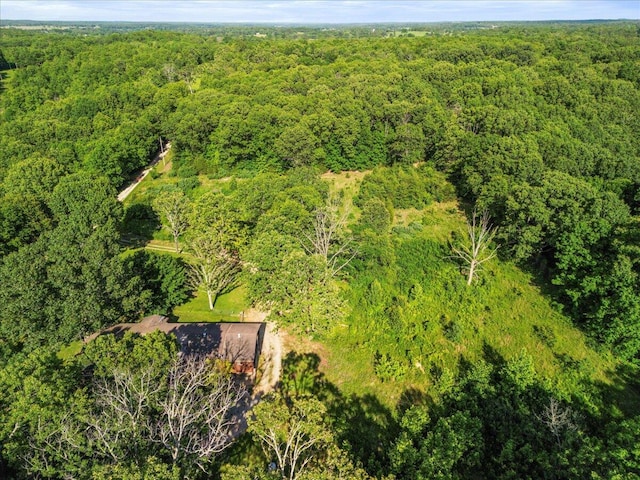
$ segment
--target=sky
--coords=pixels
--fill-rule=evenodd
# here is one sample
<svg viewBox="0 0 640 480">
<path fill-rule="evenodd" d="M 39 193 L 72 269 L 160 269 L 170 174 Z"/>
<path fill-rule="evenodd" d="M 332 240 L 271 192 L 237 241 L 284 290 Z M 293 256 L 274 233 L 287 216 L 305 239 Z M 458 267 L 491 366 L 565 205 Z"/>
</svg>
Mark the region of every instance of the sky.
<svg viewBox="0 0 640 480">
<path fill-rule="evenodd" d="M 474 21 L 551 20 L 622 19 L 640 19 L 640 0 L 0 0 L 0 20 L 89 21 L 186 22 L 223 23 L 358 23 Z"/>
</svg>

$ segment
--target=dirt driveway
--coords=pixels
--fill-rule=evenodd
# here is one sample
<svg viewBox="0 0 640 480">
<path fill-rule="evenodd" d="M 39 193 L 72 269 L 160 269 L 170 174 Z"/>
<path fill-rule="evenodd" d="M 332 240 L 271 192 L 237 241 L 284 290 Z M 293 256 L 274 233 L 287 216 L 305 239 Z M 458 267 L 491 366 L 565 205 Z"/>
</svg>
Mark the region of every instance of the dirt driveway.
<svg viewBox="0 0 640 480">
<path fill-rule="evenodd" d="M 262 361 L 263 369 L 262 374 L 254 388 L 253 393 L 254 404 L 258 402 L 261 397 L 275 389 L 280 379 L 283 351 L 282 340 L 277 331 L 276 325 L 272 322 L 267 322 L 263 342 L 262 350 L 263 362 Z"/>
<path fill-rule="evenodd" d="M 164 158 L 171 148 L 171 144 L 167 143 L 165 146 L 165 149 L 157 154 L 149 165 L 136 177 L 134 181 L 123 190 L 119 193 L 117 197 L 118 201 L 123 202 L 129 195 L 146 176 L 150 173 L 153 168 L 160 160 Z"/>
</svg>

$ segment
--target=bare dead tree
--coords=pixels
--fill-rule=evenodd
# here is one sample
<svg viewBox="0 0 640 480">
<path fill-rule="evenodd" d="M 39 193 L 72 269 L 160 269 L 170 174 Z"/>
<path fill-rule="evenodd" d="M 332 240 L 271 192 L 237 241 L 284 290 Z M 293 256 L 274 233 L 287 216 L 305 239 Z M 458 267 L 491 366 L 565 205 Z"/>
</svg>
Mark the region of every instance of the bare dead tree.
<svg viewBox="0 0 640 480">
<path fill-rule="evenodd" d="M 236 254 L 223 246 L 213 238 L 206 236 L 200 236 L 191 241 L 189 245 L 194 259 L 189 264 L 190 268 L 189 279 L 191 286 L 195 288 L 203 287 L 207 294 L 210 310 L 212 310 L 216 299 L 219 294 L 231 287 L 234 283 L 241 267 L 240 260 Z"/>
<path fill-rule="evenodd" d="M 491 244 L 498 230 L 491 225 L 489 216 L 486 210 L 479 217 L 475 209 L 471 219 L 467 221 L 467 231 L 468 237 L 466 241 L 452 247 L 453 257 L 462 261 L 468 269 L 467 278 L 467 285 L 471 285 L 481 266 L 483 264 L 496 256 L 498 247 L 492 248 Z"/>
<path fill-rule="evenodd" d="M 147 413 L 150 405 L 161 389 L 162 385 L 150 369 L 137 370 L 127 369 L 114 371 L 112 377 L 96 377 L 94 384 L 94 391 L 100 414 L 92 416 L 88 419 L 89 435 L 95 449 L 103 455 L 117 463 L 127 457 L 130 451 L 138 445 L 140 439 L 148 438 L 150 430 L 149 417 Z"/>
<path fill-rule="evenodd" d="M 160 193 L 158 197 L 153 201 L 153 208 L 159 215 L 166 218 L 168 225 L 165 226 L 173 236 L 174 244 L 176 252 L 179 252 L 179 237 L 185 232 L 189 225 L 188 220 L 188 216 L 190 212 L 190 204 L 189 200 L 182 191 L 171 191 L 164 193 Z"/>
<path fill-rule="evenodd" d="M 156 426 L 154 437 L 170 454 L 174 462 L 185 457 L 190 457 L 205 472 L 206 462 L 214 455 L 219 453 L 229 445 L 233 438 L 232 431 L 238 420 L 233 418 L 232 411 L 246 397 L 245 389 L 228 374 L 216 373 L 207 359 L 191 356 L 181 356 L 173 365 L 169 374 L 169 383 L 167 393 L 160 401 L 162 415 Z"/>
<path fill-rule="evenodd" d="M 274 455 L 283 479 L 294 480 L 300 476 L 312 462 L 316 462 L 322 457 L 333 440 L 333 435 L 326 425 L 326 409 L 321 402 L 313 398 L 296 398 L 289 408 L 281 398 L 277 397 L 262 402 L 253 410 L 254 416 L 248 429 L 260 440 L 262 449 L 267 456 Z"/>
<path fill-rule="evenodd" d="M 307 242 L 302 242 L 303 247 L 308 254 L 320 255 L 327 267 L 328 278 L 331 278 L 350 263 L 357 253 L 352 247 L 353 238 L 345 235 L 346 228 L 349 212 L 345 211 L 340 215 L 338 203 L 331 197 L 324 207 L 316 209 L 313 221 L 313 232 L 304 234 Z"/>
<path fill-rule="evenodd" d="M 553 397 L 551 397 L 548 405 L 546 405 L 541 414 L 536 416 L 551 432 L 555 437 L 558 447 L 562 447 L 562 442 L 563 434 L 577 430 L 577 426 L 575 422 L 575 415 L 570 407 L 563 407 L 557 399 Z"/>
<path fill-rule="evenodd" d="M 238 408 L 245 396 L 244 386 L 235 381 L 230 374 L 214 369 L 213 364 L 203 357 L 178 356 L 171 365 L 168 372 L 159 373 L 150 368 L 141 372 L 134 369 L 113 372 L 113 376 L 95 379 L 94 391 L 97 409 L 87 421 L 86 436 L 94 453 L 109 460 L 115 464 L 139 457 L 142 449 L 155 445 L 167 452 L 174 462 L 186 460 L 205 471 L 210 459 L 229 445 L 233 439 L 234 428 L 240 423 L 231 412 L 244 410 Z"/>
</svg>

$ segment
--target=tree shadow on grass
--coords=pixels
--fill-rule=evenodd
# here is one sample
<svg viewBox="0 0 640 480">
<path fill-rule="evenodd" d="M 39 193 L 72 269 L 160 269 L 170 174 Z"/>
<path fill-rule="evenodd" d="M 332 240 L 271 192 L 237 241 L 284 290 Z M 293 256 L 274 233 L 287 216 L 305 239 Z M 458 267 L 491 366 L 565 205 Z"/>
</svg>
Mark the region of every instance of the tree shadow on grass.
<svg viewBox="0 0 640 480">
<path fill-rule="evenodd" d="M 620 421 L 620 417 L 634 418 L 640 410 L 640 385 L 637 368 L 630 365 L 621 366 L 610 372 L 611 384 L 593 382 L 584 376 L 585 388 L 570 397 L 550 389 L 535 373 L 531 376 L 526 357 L 505 358 L 493 347 L 486 342 L 483 347 L 483 359 L 491 369 L 463 358 L 453 388 L 436 402 L 422 390 L 412 388 L 404 391 L 397 405 L 397 417 L 373 395 L 345 395 L 319 372 L 320 359 L 316 354 L 290 352 L 284 360 L 281 388 L 283 396 L 291 398 L 302 395 L 312 395 L 324 402 L 339 445 L 370 474 L 379 477 L 394 473 L 400 478 L 413 478 L 403 468 L 422 463 L 426 453 L 436 459 L 444 453 L 456 450 L 456 435 L 465 435 L 464 430 L 449 432 L 445 427 L 470 428 L 476 440 L 462 450 L 450 469 L 462 478 L 480 478 L 477 472 L 482 471 L 489 478 L 500 478 L 507 467 L 518 479 L 528 475 L 537 478 L 569 478 L 595 471 L 605 476 L 611 456 L 597 464 L 590 464 L 590 444 L 608 446 L 610 433 L 616 436 L 612 446 L 629 449 L 637 437 L 630 426 Z M 401 431 L 397 419 L 407 414 L 412 406 L 425 407 L 431 419 L 422 432 L 412 440 L 412 447 L 403 443 L 399 451 L 395 445 Z M 550 427 L 549 407 L 555 401 L 561 411 L 571 413 L 569 420 L 578 426 L 576 431 L 568 424 L 555 430 Z M 413 448 L 417 455 L 402 458 L 402 451 Z M 574 366 L 575 361 L 569 357 L 558 360 Z M 618 462 L 617 471 L 625 471 L 625 462 Z M 575 458 L 571 452 L 582 452 L 582 457 Z M 428 451 L 421 450 L 424 445 L 430 446 Z"/>
<path fill-rule="evenodd" d="M 400 417 L 410 408 L 414 406 L 422 405 L 432 409 L 435 405 L 433 398 L 425 392 L 416 388 L 410 388 L 403 391 L 398 402 L 397 410 Z"/>
<path fill-rule="evenodd" d="M 603 404 L 621 412 L 627 418 L 629 418 L 640 415 L 640 368 L 630 364 L 622 364 L 617 366 L 614 370 L 606 372 L 611 382 L 607 383 L 598 381 L 593 383 L 600 393 Z"/>
<path fill-rule="evenodd" d="M 506 364 L 504 357 L 493 347 L 484 340 L 482 348 L 483 355 L 483 359 L 494 367 L 499 368 L 503 368 Z"/>
<path fill-rule="evenodd" d="M 122 231 L 123 235 L 122 242 L 131 248 L 141 248 L 153 238 L 154 232 L 161 228 L 161 224 L 160 219 L 150 205 L 139 203 L 134 203 L 126 208 L 124 219 L 122 223 Z"/>
<path fill-rule="evenodd" d="M 283 360 L 280 388 L 284 398 L 290 398 L 302 395 L 313 395 L 323 402 L 333 423 L 339 445 L 347 445 L 346 451 L 350 452 L 353 459 L 362 466 L 371 475 L 387 474 L 389 470 L 387 452 L 398 433 L 398 425 L 391 411 L 373 395 L 345 395 L 319 371 L 320 359 L 318 354 L 289 352 Z"/>
</svg>

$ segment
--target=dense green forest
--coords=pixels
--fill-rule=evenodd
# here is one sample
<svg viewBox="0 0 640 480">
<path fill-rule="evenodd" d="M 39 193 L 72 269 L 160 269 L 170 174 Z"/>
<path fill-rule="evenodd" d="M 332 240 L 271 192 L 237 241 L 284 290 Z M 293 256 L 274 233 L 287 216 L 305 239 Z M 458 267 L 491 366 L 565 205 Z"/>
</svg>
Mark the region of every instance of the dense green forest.
<svg viewBox="0 0 640 480">
<path fill-rule="evenodd" d="M 640 24 L 632 22 L 420 28 L 270 29 L 247 26 L 190 31 L 117 31 L 2 29 L 0 52 L 0 476 L 11 478 L 173 479 L 216 478 L 224 479 L 640 478 L 640 116 Z M 176 340 L 163 334 L 97 338 L 72 355 L 74 342 L 105 327 L 154 313 L 169 314 L 198 297 L 210 305 L 239 286 L 251 306 L 264 310 L 291 340 L 278 389 L 258 404 L 248 418 L 248 431 L 235 440 L 227 423 L 234 402 L 246 401 L 247 393 L 232 382 L 224 365 L 191 364 L 178 355 Z M 170 142 L 170 151 L 129 199 L 119 203 L 116 194 Z M 174 252 L 155 252 L 143 246 L 152 240 L 164 240 Z M 182 401 L 192 406 L 186 415 L 174 415 Z"/>
</svg>

